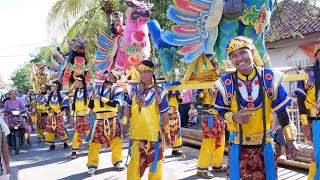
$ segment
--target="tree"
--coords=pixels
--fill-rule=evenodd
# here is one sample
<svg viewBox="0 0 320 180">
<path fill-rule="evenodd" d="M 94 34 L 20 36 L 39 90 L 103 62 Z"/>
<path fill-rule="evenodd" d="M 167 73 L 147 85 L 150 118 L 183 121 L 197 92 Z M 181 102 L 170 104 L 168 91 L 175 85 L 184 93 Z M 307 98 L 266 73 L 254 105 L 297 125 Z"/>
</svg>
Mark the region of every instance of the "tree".
<svg viewBox="0 0 320 180">
<path fill-rule="evenodd" d="M 23 90 L 25 92 L 32 88 L 32 84 L 31 80 L 29 76 L 28 69 L 28 67 L 32 65 L 33 64 L 25 64 L 21 66 L 11 75 L 11 80 L 13 81 L 13 85 L 15 88 Z"/>
<path fill-rule="evenodd" d="M 50 45 L 46 46 L 40 47 L 36 54 L 30 54 L 30 56 L 32 59 L 31 58 L 30 63 L 34 64 L 37 63 L 41 62 L 50 63 L 51 61 L 51 55 L 54 53 L 53 50 L 56 46 L 57 45 Z"/>
</svg>

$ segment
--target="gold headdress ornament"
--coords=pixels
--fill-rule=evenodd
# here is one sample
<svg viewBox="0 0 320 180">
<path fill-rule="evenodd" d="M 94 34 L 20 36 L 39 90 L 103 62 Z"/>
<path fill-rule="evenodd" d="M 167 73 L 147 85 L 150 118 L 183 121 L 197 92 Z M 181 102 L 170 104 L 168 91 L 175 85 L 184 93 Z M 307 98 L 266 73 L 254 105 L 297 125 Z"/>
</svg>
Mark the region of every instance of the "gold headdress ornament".
<svg viewBox="0 0 320 180">
<path fill-rule="evenodd" d="M 320 38 L 315 45 L 314 50 L 314 55 L 316 55 L 319 50 L 320 52 Z"/>
<path fill-rule="evenodd" d="M 246 42 L 244 38 L 246 37 L 238 37 L 233 39 L 229 42 L 226 52 L 227 50 L 227 55 L 230 55 L 231 53 L 240 49 L 243 48 L 253 49 L 253 46 L 252 48 L 251 43 Z"/>
<path fill-rule="evenodd" d="M 116 81 L 120 79 L 119 73 L 117 71 L 113 70 L 111 71 L 110 72 L 114 77 L 115 77 Z M 101 73 L 101 76 L 106 76 L 109 72 L 108 70 L 104 71 L 106 72 Z"/>
<path fill-rule="evenodd" d="M 44 84 L 42 84 L 41 83 L 40 88 L 46 88 L 48 87 Z"/>
<path fill-rule="evenodd" d="M 139 72 L 148 71 L 154 72 L 154 68 L 152 68 L 143 64 L 141 64 L 137 67 L 139 68 L 137 69 Z"/>
</svg>

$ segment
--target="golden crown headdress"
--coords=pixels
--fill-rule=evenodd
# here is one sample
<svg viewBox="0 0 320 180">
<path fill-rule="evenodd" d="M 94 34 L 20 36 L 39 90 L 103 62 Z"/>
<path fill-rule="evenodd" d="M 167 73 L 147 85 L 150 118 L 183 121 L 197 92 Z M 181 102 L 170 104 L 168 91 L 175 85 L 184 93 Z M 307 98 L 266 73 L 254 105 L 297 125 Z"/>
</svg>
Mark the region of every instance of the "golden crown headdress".
<svg viewBox="0 0 320 180">
<path fill-rule="evenodd" d="M 232 39 L 229 43 L 228 47 L 227 48 L 227 55 L 229 55 L 233 52 L 238 50 L 242 48 L 245 48 L 252 49 L 251 43 L 246 42 L 238 39 Z"/>
<path fill-rule="evenodd" d="M 154 68 L 152 68 L 143 64 L 141 64 L 138 66 L 138 70 L 139 72 L 148 71 L 154 72 Z"/>
</svg>

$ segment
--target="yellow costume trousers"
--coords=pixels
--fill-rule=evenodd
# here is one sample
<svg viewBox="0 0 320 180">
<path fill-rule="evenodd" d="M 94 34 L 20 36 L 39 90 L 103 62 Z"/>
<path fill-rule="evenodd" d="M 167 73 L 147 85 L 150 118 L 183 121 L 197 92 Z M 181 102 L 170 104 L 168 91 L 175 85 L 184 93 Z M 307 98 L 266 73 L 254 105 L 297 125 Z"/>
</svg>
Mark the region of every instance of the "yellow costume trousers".
<svg viewBox="0 0 320 180">
<path fill-rule="evenodd" d="M 175 137 L 176 140 L 173 145 L 172 148 L 172 150 L 181 150 L 182 146 L 182 138 L 181 134 L 179 138 L 177 133 L 176 135 L 176 139 Z"/>
<path fill-rule="evenodd" d="M 72 152 L 78 152 L 79 150 L 80 143 L 79 140 L 79 133 L 76 131 L 74 131 L 74 134 L 72 142 Z M 85 135 L 88 136 L 88 135 L 90 131 L 91 130 L 87 130 L 86 132 L 85 130 Z"/>
<path fill-rule="evenodd" d="M 225 136 L 222 136 L 221 141 L 222 141 L 222 145 L 220 147 L 216 148 L 215 146 L 216 138 L 205 138 L 203 139 L 199 155 L 198 162 L 198 172 L 204 172 L 209 170 L 210 162 L 211 160 L 212 162 L 212 166 L 217 168 L 220 167 L 221 164 L 223 159 L 225 143 Z"/>
<path fill-rule="evenodd" d="M 133 145 L 131 147 L 131 158 L 130 162 L 128 166 L 127 173 L 127 179 L 130 180 L 140 180 L 140 158 L 139 145 L 139 141 L 134 141 Z M 162 180 L 162 160 L 161 160 L 157 162 L 157 167 L 155 173 L 153 173 L 149 172 L 148 176 L 148 180 Z M 151 164 L 150 168 L 152 166 Z"/>
<path fill-rule="evenodd" d="M 55 141 L 55 133 L 50 133 L 48 132 L 46 133 L 45 142 L 50 145 L 54 145 Z M 60 136 L 61 143 L 62 141 L 63 143 L 68 141 L 68 137 L 65 131 L 64 136 Z"/>
<path fill-rule="evenodd" d="M 308 180 L 314 180 L 314 176 L 316 175 L 316 163 L 313 161 L 312 160 L 309 168 Z"/>
<path fill-rule="evenodd" d="M 88 160 L 87 165 L 88 169 L 97 169 L 99 162 L 99 153 L 102 147 L 102 144 L 91 142 L 89 148 L 88 156 Z M 115 138 L 115 139 L 110 142 L 110 146 L 112 154 L 112 163 L 115 167 L 118 163 L 122 162 L 122 140 L 118 137 Z"/>
<path fill-rule="evenodd" d="M 44 138 L 44 129 L 39 129 L 38 127 L 37 131 L 38 139 L 43 140 Z"/>
</svg>

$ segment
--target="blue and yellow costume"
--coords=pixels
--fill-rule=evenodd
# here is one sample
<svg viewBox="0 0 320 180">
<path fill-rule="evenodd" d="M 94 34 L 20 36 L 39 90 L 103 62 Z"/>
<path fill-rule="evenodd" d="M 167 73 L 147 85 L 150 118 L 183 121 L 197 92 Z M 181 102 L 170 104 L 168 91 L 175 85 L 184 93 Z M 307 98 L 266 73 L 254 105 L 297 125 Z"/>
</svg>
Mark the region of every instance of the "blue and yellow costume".
<svg viewBox="0 0 320 180">
<path fill-rule="evenodd" d="M 283 76 L 282 74 L 267 68 L 259 68 L 253 67 L 251 74 L 246 76 L 237 71 L 233 75 L 229 74 L 223 76 L 215 82 L 215 86 L 218 90 L 214 107 L 214 109 L 218 111 L 220 116 L 226 120 L 228 129 L 230 132 L 229 144 L 230 142 L 229 161 L 229 166 L 227 170 L 227 175 L 232 179 L 265 179 L 269 180 L 277 179 L 277 163 L 275 157 L 275 153 L 272 145 L 273 139 L 273 135 L 271 130 L 272 116 L 272 112 L 276 113 L 288 141 L 294 141 L 296 138 L 296 128 L 290 121 L 285 108 L 290 105 L 291 101 L 281 84 Z M 228 56 L 233 52 L 243 48 L 252 50 L 251 44 L 241 37 L 230 40 L 227 50 Z M 243 112 L 252 114 L 247 124 L 238 124 L 233 118 L 235 113 L 237 113 L 242 109 L 246 110 Z"/>
<path fill-rule="evenodd" d="M 118 105 L 121 101 L 123 94 L 123 89 L 116 85 L 110 83 L 106 84 L 101 85 L 96 85 L 94 88 L 94 93 L 99 95 L 101 97 L 100 100 L 96 99 L 92 99 L 90 102 L 89 107 L 87 114 L 91 111 L 95 113 L 95 119 L 94 124 L 86 140 L 90 143 L 89 149 L 87 166 L 89 170 L 94 171 L 97 169 L 99 162 L 99 153 L 101 148 L 104 143 L 108 149 L 109 145 L 112 152 L 112 164 L 117 168 L 122 162 L 122 142 L 121 137 L 120 124 L 119 120 L 117 116 L 118 110 Z"/>
<path fill-rule="evenodd" d="M 320 96 L 319 92 L 320 84 L 320 71 L 319 60 L 316 61 L 313 67 L 305 70 L 305 72 L 308 76 L 308 79 L 304 81 L 299 81 L 297 84 L 297 88 L 295 91 L 297 98 L 300 116 L 300 119 L 302 126 L 311 126 L 312 130 L 312 139 L 314 150 L 314 157 L 311 162 L 309 170 L 309 174 L 308 179 L 320 179 L 320 136 L 318 131 L 317 131 L 320 127 L 319 106 L 319 100 Z M 314 50 L 314 54 L 315 56 L 320 53 L 320 43 L 316 43 Z"/>
<path fill-rule="evenodd" d="M 49 113 L 46 125 L 46 130 L 45 128 L 46 133 L 45 142 L 50 145 L 54 145 L 55 141 L 55 135 L 56 135 L 60 136 L 60 140 L 63 142 L 67 142 L 68 140 L 68 135 L 67 135 L 63 119 L 64 111 L 69 105 L 69 103 L 68 96 L 64 95 L 61 95 L 61 101 L 59 101 L 59 95 L 50 93 L 52 94 L 47 95 L 47 103 L 48 109 L 53 111 L 53 113 Z"/>
<path fill-rule="evenodd" d="M 203 136 L 203 140 L 201 146 L 200 153 L 199 151 L 198 165 L 197 172 L 205 172 L 209 170 L 210 162 L 212 161 L 213 170 L 223 170 L 224 167 L 221 165 L 224 153 L 225 141 L 225 124 L 223 120 L 219 117 L 216 111 L 215 112 L 209 109 L 213 108 L 215 99 L 215 89 L 205 89 L 203 90 L 197 90 L 197 94 L 200 98 L 202 102 L 203 110 L 203 115 L 201 119 L 201 123 Z"/>
<path fill-rule="evenodd" d="M 139 97 L 138 90 L 143 85 L 139 84 L 138 86 L 134 85 L 128 88 L 128 93 L 127 104 L 131 111 L 130 127 L 129 131 L 132 144 L 130 148 L 131 155 L 131 159 L 128 168 L 128 180 L 139 180 L 143 176 L 144 172 L 147 167 L 151 166 L 150 171 L 148 177 L 149 180 L 156 179 L 162 179 L 162 170 L 163 148 L 161 141 L 162 125 L 160 118 L 160 114 L 163 113 L 168 112 L 170 108 L 169 107 L 167 97 L 167 91 L 160 88 L 156 88 L 154 84 L 149 85 L 142 93 L 141 98 L 142 101 L 139 106 L 137 95 Z M 161 99 L 156 99 L 156 93 L 158 93 L 157 96 Z"/>
</svg>

